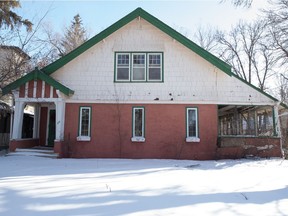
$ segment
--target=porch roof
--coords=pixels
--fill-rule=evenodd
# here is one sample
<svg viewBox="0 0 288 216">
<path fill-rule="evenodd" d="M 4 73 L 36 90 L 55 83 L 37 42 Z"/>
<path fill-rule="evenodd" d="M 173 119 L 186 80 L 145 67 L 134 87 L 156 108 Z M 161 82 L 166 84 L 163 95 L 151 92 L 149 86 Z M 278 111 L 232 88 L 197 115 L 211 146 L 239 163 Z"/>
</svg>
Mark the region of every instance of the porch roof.
<svg viewBox="0 0 288 216">
<path fill-rule="evenodd" d="M 74 94 L 74 91 L 65 86 L 40 70 L 36 67 L 33 71 L 27 74 L 21 78 L 3 88 L 2 91 L 3 95 L 4 95 L 15 89 L 28 82 L 32 80 L 40 80 L 44 81 L 55 88 L 56 89 L 60 91 L 64 94 L 68 96 L 70 96 Z"/>
</svg>

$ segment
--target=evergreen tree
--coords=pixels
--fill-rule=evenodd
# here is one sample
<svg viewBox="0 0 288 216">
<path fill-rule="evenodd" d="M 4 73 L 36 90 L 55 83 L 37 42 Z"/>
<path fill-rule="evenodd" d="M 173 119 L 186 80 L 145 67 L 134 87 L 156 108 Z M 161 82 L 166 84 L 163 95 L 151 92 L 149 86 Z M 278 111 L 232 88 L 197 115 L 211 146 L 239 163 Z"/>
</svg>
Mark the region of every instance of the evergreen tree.
<svg viewBox="0 0 288 216">
<path fill-rule="evenodd" d="M 26 19 L 22 19 L 22 17 L 17 14 L 10 9 L 21 7 L 20 2 L 15 0 L 4 0 L 0 1 L 0 27 L 6 26 L 7 27 L 12 29 L 17 25 L 22 25 L 26 26 L 28 32 L 32 30 L 32 24 L 30 21 Z"/>
<path fill-rule="evenodd" d="M 84 27 L 83 27 L 81 18 L 79 14 L 75 15 L 77 16 L 74 16 L 73 20 L 69 28 L 66 28 L 65 35 L 64 33 L 64 37 L 61 41 L 61 45 L 62 49 L 61 48 L 60 56 L 61 56 L 65 55 L 73 50 L 82 44 L 86 41 L 87 41 L 87 33 Z"/>
</svg>

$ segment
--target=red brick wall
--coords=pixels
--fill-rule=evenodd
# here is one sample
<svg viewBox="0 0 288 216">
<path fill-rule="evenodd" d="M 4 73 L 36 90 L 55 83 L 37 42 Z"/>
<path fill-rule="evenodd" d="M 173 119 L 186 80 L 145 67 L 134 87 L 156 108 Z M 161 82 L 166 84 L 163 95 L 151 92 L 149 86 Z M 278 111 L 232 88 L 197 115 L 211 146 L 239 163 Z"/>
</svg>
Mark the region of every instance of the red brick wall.
<svg viewBox="0 0 288 216">
<path fill-rule="evenodd" d="M 71 157 L 85 158 L 87 157 L 110 158 L 162 158 L 185 159 L 197 159 L 202 160 L 215 158 L 217 143 L 217 105 L 211 105 L 143 105 L 139 104 L 135 105 L 127 104 L 123 105 L 103 104 L 70 104 L 66 104 L 65 140 L 64 144 Z M 145 137 L 146 141 L 143 143 L 135 142 L 131 142 L 132 132 L 132 106 L 145 106 Z M 198 107 L 199 119 L 199 127 L 200 143 L 186 143 L 186 120 L 185 116 L 186 112 L 186 107 Z M 91 142 L 77 141 L 78 132 L 79 106 L 92 106 Z"/>
<path fill-rule="evenodd" d="M 15 151 L 17 147 L 18 148 L 31 148 L 35 146 L 38 146 L 39 144 L 39 139 L 22 139 L 20 140 L 11 140 L 9 144 L 9 150 L 11 151 Z"/>
</svg>

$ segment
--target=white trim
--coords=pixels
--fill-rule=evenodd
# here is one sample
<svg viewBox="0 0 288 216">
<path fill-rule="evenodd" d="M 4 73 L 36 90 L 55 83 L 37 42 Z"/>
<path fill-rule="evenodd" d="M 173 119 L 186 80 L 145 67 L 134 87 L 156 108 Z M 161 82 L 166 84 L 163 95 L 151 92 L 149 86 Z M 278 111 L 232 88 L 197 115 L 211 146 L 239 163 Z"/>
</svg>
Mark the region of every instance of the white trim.
<svg viewBox="0 0 288 216">
<path fill-rule="evenodd" d="M 186 142 L 200 142 L 200 138 L 196 137 L 186 137 Z"/>
<path fill-rule="evenodd" d="M 50 103 L 62 101 L 64 100 L 61 98 L 28 98 L 30 99 L 24 98 L 17 98 L 19 99 L 15 99 L 16 102 L 16 100 L 18 101 L 32 103 L 43 103 L 41 102 L 46 103 L 44 102 Z"/>
<path fill-rule="evenodd" d="M 41 98 L 44 98 L 45 92 L 45 81 L 42 81 L 42 85 Z"/>
<path fill-rule="evenodd" d="M 37 90 L 37 81 L 34 81 L 33 94 L 33 98 L 36 98 Z"/>
<path fill-rule="evenodd" d="M 77 141 L 91 141 L 91 137 L 89 136 L 78 136 L 77 139 Z"/>
<path fill-rule="evenodd" d="M 252 105 L 250 106 L 256 105 L 254 106 L 261 105 L 270 105 L 274 106 L 276 102 L 266 102 L 268 103 L 263 102 L 255 103 L 235 102 L 227 102 L 219 101 L 221 102 L 213 101 L 169 101 L 171 100 L 163 101 L 160 100 L 156 101 L 150 101 L 152 100 L 146 101 L 135 101 L 131 100 L 123 101 L 116 102 L 115 100 L 95 100 L 79 100 L 67 99 L 66 102 L 69 103 L 80 103 L 99 104 L 145 104 L 188 104 L 186 105 L 193 104 L 201 104 L 220 105 Z"/>
<path fill-rule="evenodd" d="M 133 142 L 145 142 L 145 137 L 132 137 L 131 140 Z"/>
<path fill-rule="evenodd" d="M 25 94 L 24 92 L 24 98 L 28 98 L 28 90 L 29 84 L 28 86 L 29 82 L 26 82 L 25 85 L 25 92 L 24 90 Z"/>
<path fill-rule="evenodd" d="M 50 98 L 53 98 L 53 90 L 54 90 L 53 86 L 50 86 Z"/>
</svg>

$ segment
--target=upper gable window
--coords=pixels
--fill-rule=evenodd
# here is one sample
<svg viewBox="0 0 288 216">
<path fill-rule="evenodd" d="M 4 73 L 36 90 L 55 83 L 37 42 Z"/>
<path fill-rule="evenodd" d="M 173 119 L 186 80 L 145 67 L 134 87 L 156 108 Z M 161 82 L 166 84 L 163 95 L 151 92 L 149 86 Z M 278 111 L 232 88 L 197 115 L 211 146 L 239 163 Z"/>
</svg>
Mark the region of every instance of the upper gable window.
<svg viewBox="0 0 288 216">
<path fill-rule="evenodd" d="M 146 52 L 144 53 L 133 52 L 129 53 L 116 53 L 115 58 L 115 81 L 118 82 L 163 82 L 163 53 L 156 53 L 152 52 L 150 53 Z"/>
</svg>

